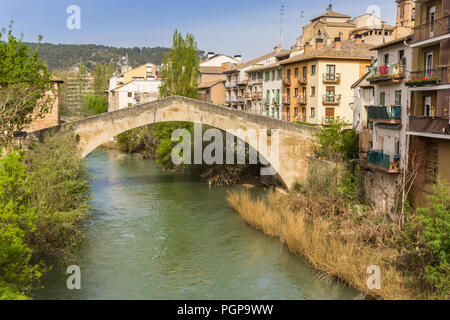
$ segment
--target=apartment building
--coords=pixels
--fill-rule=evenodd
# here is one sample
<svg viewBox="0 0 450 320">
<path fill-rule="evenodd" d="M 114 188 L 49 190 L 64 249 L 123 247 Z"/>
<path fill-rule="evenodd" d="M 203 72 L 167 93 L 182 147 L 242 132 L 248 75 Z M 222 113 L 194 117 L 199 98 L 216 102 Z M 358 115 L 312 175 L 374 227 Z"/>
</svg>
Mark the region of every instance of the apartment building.
<svg viewBox="0 0 450 320">
<path fill-rule="evenodd" d="M 283 120 L 283 95 L 283 69 L 278 61 L 277 63 L 265 66 L 260 69 L 262 73 L 263 85 L 262 83 L 263 103 L 262 114 L 275 119 Z"/>
<path fill-rule="evenodd" d="M 269 53 L 244 63 L 225 71 L 227 77 L 225 85 L 227 93 L 226 92 L 225 102 L 227 106 L 235 109 L 261 114 L 262 102 L 262 73 L 254 68 L 256 68 L 277 63 L 281 59 L 289 56 L 290 50 L 282 50 L 280 46 L 276 46 L 273 51 Z M 247 93 L 247 97 L 252 96 L 252 99 L 244 99 Z"/>
<path fill-rule="evenodd" d="M 353 100 L 352 85 L 368 71 L 375 53 L 370 50 L 371 46 L 367 44 L 350 40 L 342 41 L 337 36 L 331 45 L 325 47 L 323 39 L 316 39 L 316 50 L 310 45 L 305 46 L 305 53 L 293 56 L 280 62 L 284 69 L 283 83 L 284 87 L 284 118 L 289 121 L 300 121 L 318 125 L 325 124 L 336 119 L 341 119 L 349 123 L 353 123 L 353 111 L 351 107 Z"/>
<path fill-rule="evenodd" d="M 110 79 L 109 81 L 108 96 L 108 107 L 109 111 L 113 111 L 129 107 L 148 102 L 153 101 L 159 98 L 159 88 L 161 84 L 159 67 L 151 63 L 147 63 L 130 70 Z"/>
<path fill-rule="evenodd" d="M 423 206 L 426 201 L 426 197 L 432 192 L 432 187 L 437 181 L 438 175 L 450 182 L 450 80 L 448 71 L 450 60 L 450 0 L 422 0 L 416 2 L 414 34 L 410 45 L 413 51 L 413 59 L 412 72 L 405 83 L 408 87 L 410 93 L 409 120 L 407 131 L 409 142 L 409 157 L 408 161 L 410 172 L 417 174 L 413 189 L 413 206 L 418 207 Z"/>
</svg>

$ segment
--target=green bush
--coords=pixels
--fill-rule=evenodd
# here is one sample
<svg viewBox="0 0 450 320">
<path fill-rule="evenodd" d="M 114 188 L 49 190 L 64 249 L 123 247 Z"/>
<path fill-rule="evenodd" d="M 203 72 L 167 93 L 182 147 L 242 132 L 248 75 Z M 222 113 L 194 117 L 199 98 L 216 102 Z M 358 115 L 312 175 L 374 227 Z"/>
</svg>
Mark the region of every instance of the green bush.
<svg viewBox="0 0 450 320">
<path fill-rule="evenodd" d="M 84 102 L 86 107 L 92 114 L 96 115 L 108 112 L 108 105 L 107 98 L 102 96 L 88 96 L 84 98 Z"/>
<path fill-rule="evenodd" d="M 333 161 L 337 158 L 341 158 L 344 160 L 349 160 L 357 158 L 359 150 L 358 136 L 355 131 L 346 129 L 349 125 L 347 123 L 341 120 L 336 120 L 328 126 L 323 127 L 317 135 L 318 141 L 318 145 L 315 149 L 315 155 L 318 157 Z"/>
<path fill-rule="evenodd" d="M 38 265 L 33 264 L 31 261 L 33 251 L 28 244 L 27 236 L 36 230 L 36 208 L 30 203 L 29 196 L 31 191 L 28 185 L 28 174 L 27 167 L 23 164 L 24 156 L 22 151 L 9 153 L 6 157 L 0 159 L 0 198 L 0 300 L 9 299 L 26 299 L 32 288 L 33 282 L 41 277 L 38 269 Z"/>
<path fill-rule="evenodd" d="M 419 216 L 418 220 L 423 224 L 422 239 L 425 244 L 426 248 L 431 255 L 431 260 L 425 268 L 426 278 L 435 286 L 438 297 L 448 298 L 450 293 L 450 189 L 448 184 L 439 178 L 438 184 L 434 186 L 434 194 L 429 197 L 430 205 L 428 208 L 424 208 L 418 209 Z"/>
<path fill-rule="evenodd" d="M 89 191 L 90 187 L 88 179 L 88 173 L 85 161 L 77 153 L 74 136 L 58 134 L 53 136 L 47 136 L 43 142 L 36 145 L 29 151 L 28 164 L 30 171 L 29 183 L 30 187 L 30 203 L 37 211 L 36 228 L 30 235 L 30 243 L 35 247 L 33 257 L 37 261 L 52 262 L 56 260 L 61 263 L 73 262 L 75 251 L 83 239 L 84 234 L 82 227 L 90 208 L 88 203 L 90 199 Z"/>
</svg>

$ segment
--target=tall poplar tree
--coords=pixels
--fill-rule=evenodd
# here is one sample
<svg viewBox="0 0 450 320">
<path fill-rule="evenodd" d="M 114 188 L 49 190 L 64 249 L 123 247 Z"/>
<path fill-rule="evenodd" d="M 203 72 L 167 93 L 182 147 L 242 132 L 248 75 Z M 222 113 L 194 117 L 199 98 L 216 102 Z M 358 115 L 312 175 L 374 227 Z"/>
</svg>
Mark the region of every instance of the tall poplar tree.
<svg viewBox="0 0 450 320">
<path fill-rule="evenodd" d="M 169 54 L 164 56 L 162 65 L 160 95 L 162 97 L 166 97 L 174 95 L 182 96 L 195 99 L 199 99 L 198 87 L 199 67 L 200 59 L 198 55 L 198 48 L 193 35 L 187 34 L 185 38 L 176 29 L 173 35 L 173 43 Z"/>
</svg>

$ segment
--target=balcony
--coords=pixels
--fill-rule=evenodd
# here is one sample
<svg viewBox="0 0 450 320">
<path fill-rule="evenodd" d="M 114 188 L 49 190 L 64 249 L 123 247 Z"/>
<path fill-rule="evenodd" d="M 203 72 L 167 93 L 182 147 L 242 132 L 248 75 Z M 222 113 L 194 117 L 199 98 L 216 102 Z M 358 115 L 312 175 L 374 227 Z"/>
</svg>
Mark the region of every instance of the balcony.
<svg viewBox="0 0 450 320">
<path fill-rule="evenodd" d="M 406 82 L 405 80 L 405 85 L 412 88 L 421 87 L 425 87 L 441 85 L 448 84 L 450 83 L 450 76 L 448 72 L 448 66 L 443 66 L 437 68 L 420 70 L 414 71 L 410 73 L 410 77 Z"/>
<path fill-rule="evenodd" d="M 368 150 L 367 165 L 372 168 L 376 169 L 381 170 L 388 173 L 399 173 L 400 171 L 399 167 L 400 167 L 400 155 L 391 155 L 387 154 L 382 151 L 374 150 Z"/>
<path fill-rule="evenodd" d="M 306 105 L 307 103 L 307 97 L 305 96 L 298 96 L 297 98 L 296 96 L 297 103 L 301 105 Z"/>
<path fill-rule="evenodd" d="M 285 77 L 284 79 L 283 77 L 283 85 L 285 86 L 289 86 L 291 85 L 291 81 L 290 78 Z"/>
<path fill-rule="evenodd" d="M 327 73 L 324 73 L 323 76 L 323 82 L 326 83 L 333 83 L 337 84 L 340 83 L 341 79 L 341 74 L 339 73 L 335 73 L 331 74 Z"/>
<path fill-rule="evenodd" d="M 405 66 L 398 64 L 391 64 L 373 68 L 367 80 L 371 83 L 396 82 L 401 82 L 405 75 Z"/>
<path fill-rule="evenodd" d="M 307 83 L 307 78 L 305 74 L 303 77 L 299 77 L 297 83 L 300 85 L 306 85 Z"/>
<path fill-rule="evenodd" d="M 280 105 L 280 99 L 278 98 L 272 98 L 272 104 L 275 105 Z"/>
<path fill-rule="evenodd" d="M 323 95 L 322 99 L 322 103 L 325 105 L 339 105 L 341 101 L 342 95 L 340 94 L 338 95 Z"/>
<path fill-rule="evenodd" d="M 444 117 L 437 117 L 415 116 L 409 116 L 409 125 L 408 132 L 426 133 L 431 134 L 450 135 L 450 116 Z"/>
<path fill-rule="evenodd" d="M 418 26 L 414 27 L 414 31 L 413 38 L 411 44 L 412 47 L 420 46 L 423 41 L 435 39 L 438 43 L 444 35 L 450 35 L 450 15 L 446 15 L 448 16 L 443 17 L 432 22 L 428 22 Z M 423 45 L 430 45 L 434 41 L 428 42 L 428 41 Z"/>
<path fill-rule="evenodd" d="M 381 107 L 373 106 L 368 106 L 368 121 L 371 122 L 376 123 L 399 124 L 401 123 L 401 106 L 386 107 L 386 106 Z"/>
</svg>

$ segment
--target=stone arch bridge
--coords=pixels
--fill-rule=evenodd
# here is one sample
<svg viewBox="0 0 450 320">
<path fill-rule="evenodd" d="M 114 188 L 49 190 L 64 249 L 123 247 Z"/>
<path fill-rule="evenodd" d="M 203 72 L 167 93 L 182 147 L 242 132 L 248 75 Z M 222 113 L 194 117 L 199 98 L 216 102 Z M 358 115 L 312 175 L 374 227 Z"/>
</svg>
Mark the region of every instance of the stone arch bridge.
<svg viewBox="0 0 450 320">
<path fill-rule="evenodd" d="M 279 148 L 277 172 L 287 188 L 291 187 L 295 181 L 303 179 L 307 175 L 308 158 L 312 153 L 313 145 L 315 138 L 316 128 L 296 124 L 249 113 L 178 96 L 173 96 L 152 102 L 95 116 L 32 133 L 33 137 L 38 137 L 51 130 L 66 131 L 72 132 L 78 136 L 78 146 L 80 153 L 84 157 L 101 145 L 109 141 L 112 137 L 132 129 L 155 123 L 176 121 L 197 122 L 229 132 L 233 132 L 238 138 L 247 142 L 255 149 L 270 163 L 275 162 L 274 156 L 270 154 L 270 148 L 260 148 L 249 142 L 247 136 L 239 136 L 241 132 L 252 129 L 257 132 L 278 129 L 279 135 Z"/>
</svg>

